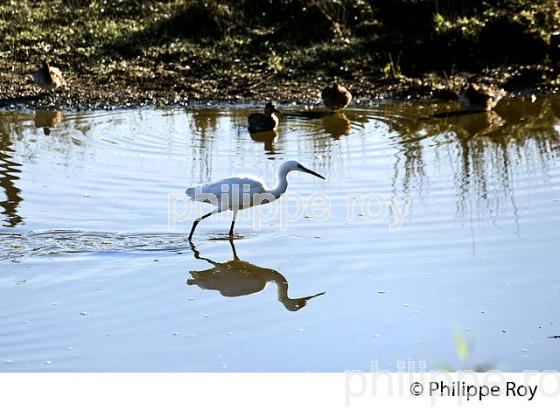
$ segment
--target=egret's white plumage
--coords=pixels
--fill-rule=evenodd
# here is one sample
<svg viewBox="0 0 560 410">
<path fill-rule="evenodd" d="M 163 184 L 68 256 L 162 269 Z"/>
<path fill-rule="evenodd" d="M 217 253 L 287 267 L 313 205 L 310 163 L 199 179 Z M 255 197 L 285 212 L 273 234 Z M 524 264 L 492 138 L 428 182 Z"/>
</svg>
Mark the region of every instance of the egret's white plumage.
<svg viewBox="0 0 560 410">
<path fill-rule="evenodd" d="M 269 203 L 279 198 L 286 190 L 288 185 L 287 174 L 292 171 L 296 171 L 305 172 L 323 179 L 325 178 L 296 161 L 287 161 L 282 164 L 278 170 L 276 183 L 273 187 L 269 188 L 261 178 L 251 175 L 242 175 L 229 177 L 213 182 L 189 188 L 185 192 L 192 200 L 201 202 L 210 203 L 216 207 L 214 210 L 196 219 L 193 223 L 189 237 L 191 239 L 197 225 L 200 221 L 214 214 L 229 210 L 234 213 L 229 235 L 233 237 L 233 228 L 235 223 L 235 219 L 238 211 L 250 207 Z"/>
<path fill-rule="evenodd" d="M 239 199 L 232 194 L 231 199 L 232 203 L 231 206 L 225 204 L 225 201 L 221 201 L 223 193 L 233 193 L 236 188 L 240 194 L 247 193 L 251 196 L 256 193 L 263 193 L 269 191 L 264 180 L 258 177 L 249 175 L 240 175 L 233 177 L 225 178 L 217 181 L 201 185 L 187 189 L 186 193 L 192 200 L 202 202 L 211 203 L 219 207 L 221 211 L 238 209 L 239 210 L 244 208 L 243 198 Z"/>
</svg>

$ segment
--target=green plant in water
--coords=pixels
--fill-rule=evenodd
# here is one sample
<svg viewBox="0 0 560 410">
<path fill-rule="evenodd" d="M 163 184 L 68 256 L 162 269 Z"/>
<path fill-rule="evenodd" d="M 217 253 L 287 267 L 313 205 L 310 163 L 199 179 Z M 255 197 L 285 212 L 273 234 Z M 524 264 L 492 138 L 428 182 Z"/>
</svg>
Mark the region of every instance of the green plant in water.
<svg viewBox="0 0 560 410">
<path fill-rule="evenodd" d="M 478 372 L 483 372 L 492 369 L 492 365 L 487 363 L 473 364 L 471 362 L 472 353 L 476 342 L 476 338 L 473 334 L 469 334 L 469 338 L 463 331 L 456 329 L 454 333 L 454 339 L 455 351 L 461 363 L 461 367 L 457 368 L 448 363 L 444 362 L 439 365 L 440 369 L 444 371 L 455 372 L 461 370 L 472 370 Z"/>
</svg>

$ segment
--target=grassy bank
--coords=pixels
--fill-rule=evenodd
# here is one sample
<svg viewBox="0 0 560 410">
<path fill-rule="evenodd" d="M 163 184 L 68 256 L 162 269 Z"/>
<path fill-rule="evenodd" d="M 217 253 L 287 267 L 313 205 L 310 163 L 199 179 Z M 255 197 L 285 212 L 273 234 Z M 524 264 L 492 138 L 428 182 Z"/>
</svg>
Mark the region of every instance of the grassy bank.
<svg viewBox="0 0 560 410">
<path fill-rule="evenodd" d="M 0 106 L 23 105 L 71 108 L 108 107 L 143 104 L 176 104 L 196 101 L 243 102 L 266 100 L 308 102 L 317 100 L 319 88 L 336 78 L 349 86 L 355 96 L 363 100 L 387 97 L 424 97 L 453 98 L 466 80 L 474 79 L 501 86 L 511 92 L 555 92 L 560 85 L 560 11 L 556 0 L 520 1 L 355 0 L 319 1 L 297 0 L 186 0 L 180 1 L 146 0 L 50 0 L 0 2 Z M 69 88 L 46 95 L 34 87 L 29 77 L 44 57 L 62 69 L 69 81 Z"/>
</svg>

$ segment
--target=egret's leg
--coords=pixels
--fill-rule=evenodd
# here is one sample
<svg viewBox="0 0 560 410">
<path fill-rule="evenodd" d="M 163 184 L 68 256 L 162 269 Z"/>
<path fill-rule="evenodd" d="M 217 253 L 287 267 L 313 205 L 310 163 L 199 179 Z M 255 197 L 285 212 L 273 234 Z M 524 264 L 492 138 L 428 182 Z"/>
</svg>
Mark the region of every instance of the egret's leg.
<svg viewBox="0 0 560 410">
<path fill-rule="evenodd" d="M 239 261 L 239 258 L 236 252 L 236 251 L 232 236 L 231 238 L 230 236 L 229 241 L 230 245 L 232 249 L 233 256 L 235 261 Z"/>
<path fill-rule="evenodd" d="M 236 216 L 238 211 L 233 211 L 233 216 L 232 223 L 230 228 L 229 235 L 231 237 L 233 237 L 233 233 L 234 227 Z"/>
<path fill-rule="evenodd" d="M 208 217 L 217 212 L 217 210 L 215 210 L 213 211 L 208 213 L 199 218 L 195 219 L 192 226 L 188 239 L 190 242 L 191 240 L 193 235 L 196 228 L 196 227 L 200 221 Z"/>
</svg>

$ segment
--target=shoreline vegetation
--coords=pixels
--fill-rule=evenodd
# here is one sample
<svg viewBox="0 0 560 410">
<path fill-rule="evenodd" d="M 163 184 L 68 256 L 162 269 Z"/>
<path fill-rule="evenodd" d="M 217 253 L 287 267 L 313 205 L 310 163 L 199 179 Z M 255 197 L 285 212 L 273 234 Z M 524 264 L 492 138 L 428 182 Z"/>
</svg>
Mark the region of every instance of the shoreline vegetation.
<svg viewBox="0 0 560 410">
<path fill-rule="evenodd" d="M 469 80 L 505 89 L 508 95 L 558 93 L 560 89 L 560 10 L 557 0 L 353 0 L 89 0 L 7 0 L 0 2 L 0 109 L 86 110 L 152 106 L 219 104 L 263 104 L 268 100 L 283 104 L 314 104 L 319 102 L 321 89 L 335 81 L 344 84 L 354 95 L 353 104 L 365 104 L 383 99 L 403 100 L 418 99 L 454 100 Z M 31 74 L 39 68 L 43 59 L 62 70 L 68 86 L 45 92 L 33 84 Z"/>
</svg>

